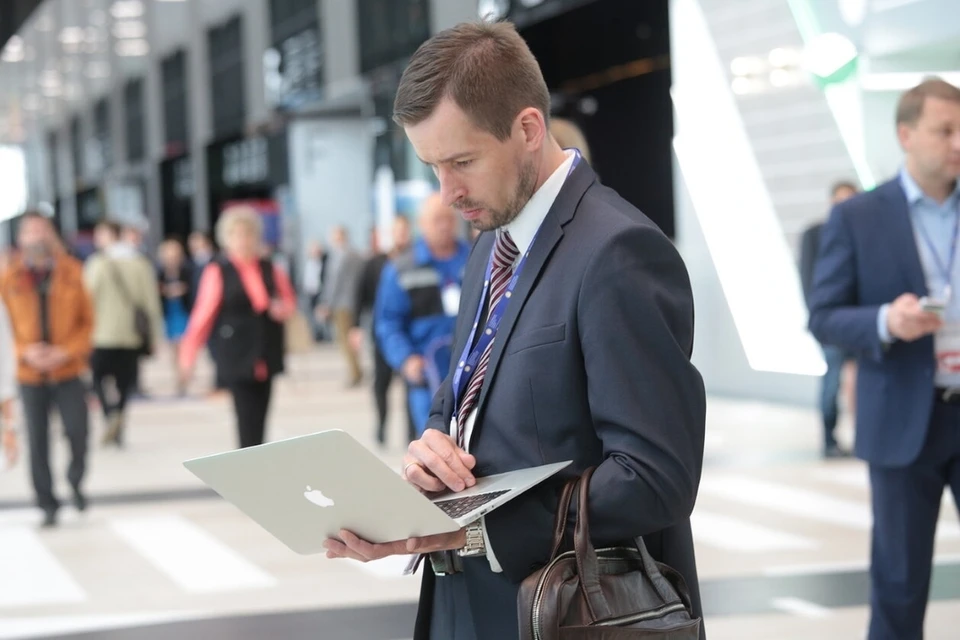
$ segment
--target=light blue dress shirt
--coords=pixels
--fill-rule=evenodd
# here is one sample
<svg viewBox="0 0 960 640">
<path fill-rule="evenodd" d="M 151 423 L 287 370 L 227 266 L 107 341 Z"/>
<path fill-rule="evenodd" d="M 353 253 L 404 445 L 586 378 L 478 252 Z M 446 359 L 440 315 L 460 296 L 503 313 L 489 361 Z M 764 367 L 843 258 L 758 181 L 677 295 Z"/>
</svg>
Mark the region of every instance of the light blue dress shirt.
<svg viewBox="0 0 960 640">
<path fill-rule="evenodd" d="M 906 170 L 902 169 L 900 173 L 900 182 L 905 193 L 921 263 L 927 284 L 928 294 L 931 298 L 943 299 L 947 284 L 951 287 L 952 293 L 945 311 L 944 320 L 947 325 L 960 325 L 960 246 L 950 274 L 945 274 L 943 269 L 948 268 L 953 245 L 957 241 L 955 231 L 960 210 L 960 181 L 946 201 L 941 204 L 926 195 Z M 887 323 L 889 304 L 882 306 L 878 315 L 878 332 L 883 341 L 889 343 L 894 340 L 889 334 Z M 935 385 L 939 387 L 960 387 L 960 374 L 943 375 L 938 373 L 935 378 Z"/>
</svg>

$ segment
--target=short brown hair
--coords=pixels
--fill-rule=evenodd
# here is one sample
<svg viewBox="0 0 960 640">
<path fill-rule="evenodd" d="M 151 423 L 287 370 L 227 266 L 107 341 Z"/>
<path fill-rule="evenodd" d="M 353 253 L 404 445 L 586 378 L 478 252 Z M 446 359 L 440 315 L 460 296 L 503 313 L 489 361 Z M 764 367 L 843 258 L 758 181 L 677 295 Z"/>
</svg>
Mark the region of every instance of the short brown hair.
<svg viewBox="0 0 960 640">
<path fill-rule="evenodd" d="M 106 231 L 115 238 L 119 238 L 122 231 L 122 227 L 119 223 L 112 220 L 100 220 L 95 226 Z"/>
<path fill-rule="evenodd" d="M 927 98 L 935 98 L 952 102 L 960 103 L 960 88 L 953 85 L 939 78 L 932 77 L 926 79 L 916 86 L 904 93 L 899 100 L 896 113 L 896 124 L 914 125 L 920 118 Z"/>
<path fill-rule="evenodd" d="M 840 191 L 846 189 L 855 192 L 859 190 L 857 186 L 851 181 L 847 180 L 841 180 L 832 184 L 830 191 L 831 196 L 835 196 Z"/>
<path fill-rule="evenodd" d="M 524 108 L 534 107 L 541 111 L 545 121 L 549 121 L 550 96 L 538 63 L 525 42 L 511 23 L 467 22 L 437 33 L 418 48 L 401 77 L 394 105 L 394 120 L 401 126 L 415 125 L 427 119 L 444 97 L 450 97 L 467 115 L 476 126 L 503 141 L 510 136 L 514 120 Z"/>
</svg>

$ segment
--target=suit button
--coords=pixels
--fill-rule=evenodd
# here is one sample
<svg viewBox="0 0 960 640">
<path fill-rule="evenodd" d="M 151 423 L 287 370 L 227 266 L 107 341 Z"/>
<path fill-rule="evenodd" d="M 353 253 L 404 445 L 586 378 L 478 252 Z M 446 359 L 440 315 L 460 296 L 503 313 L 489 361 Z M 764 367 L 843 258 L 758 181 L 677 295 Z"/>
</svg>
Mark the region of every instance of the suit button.
<svg viewBox="0 0 960 640">
<path fill-rule="evenodd" d="M 229 326 L 223 326 L 220 331 L 221 338 L 227 339 L 231 338 L 234 333 L 233 327 Z"/>
</svg>

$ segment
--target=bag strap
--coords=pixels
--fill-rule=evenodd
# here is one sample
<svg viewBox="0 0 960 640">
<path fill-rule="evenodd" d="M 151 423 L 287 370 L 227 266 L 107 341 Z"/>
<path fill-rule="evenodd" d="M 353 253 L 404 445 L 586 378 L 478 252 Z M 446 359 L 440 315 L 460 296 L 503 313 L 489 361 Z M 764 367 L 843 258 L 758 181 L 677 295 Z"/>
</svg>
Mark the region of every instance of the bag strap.
<svg viewBox="0 0 960 640">
<path fill-rule="evenodd" d="M 610 608 L 602 592 L 599 579 L 599 565 L 596 551 L 590 538 L 589 521 L 589 484 L 595 468 L 590 466 L 583 474 L 577 488 L 578 496 L 578 508 L 574 534 L 574 542 L 577 566 L 581 591 L 587 606 L 588 612 L 594 622 L 612 616 Z"/>
<path fill-rule="evenodd" d="M 635 541 L 644 569 L 652 584 L 664 602 L 671 602 L 678 596 L 692 616 L 693 611 L 692 600 L 683 577 L 675 569 L 658 564 L 649 552 L 642 537 L 636 537 Z M 664 575 L 661 566 L 668 570 L 669 575 Z M 668 585 L 673 588 L 674 593 L 667 589 Z"/>
<path fill-rule="evenodd" d="M 566 532 L 569 514 L 569 509 L 574 491 L 580 481 L 580 477 L 573 477 L 564 486 L 559 501 L 555 521 L 555 525 L 552 550 L 549 557 L 551 561 L 559 555 Z"/>
<path fill-rule="evenodd" d="M 135 307 L 139 307 L 139 304 L 134 301 L 128 288 L 116 268 L 116 265 L 114 261 L 108 258 L 107 261 L 114 281 L 120 290 L 122 296 L 128 304 Z"/>
</svg>

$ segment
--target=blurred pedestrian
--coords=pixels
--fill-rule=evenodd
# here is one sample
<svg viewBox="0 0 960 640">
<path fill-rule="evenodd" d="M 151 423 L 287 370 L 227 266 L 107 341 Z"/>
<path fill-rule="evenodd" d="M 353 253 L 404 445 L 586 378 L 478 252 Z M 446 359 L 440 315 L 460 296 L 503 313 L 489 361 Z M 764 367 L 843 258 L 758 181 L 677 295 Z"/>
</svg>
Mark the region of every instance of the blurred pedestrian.
<svg viewBox="0 0 960 640">
<path fill-rule="evenodd" d="M 199 350 L 209 337 L 216 355 L 217 374 L 232 394 L 240 448 L 263 444 L 274 378 L 284 370 L 284 324 L 296 311 L 296 297 L 286 274 L 268 260 L 261 258 L 262 222 L 256 210 L 243 204 L 225 210 L 217 223 L 217 240 L 224 254 L 204 269 L 191 316 L 181 343 L 179 359 L 182 384 L 186 385 L 192 375 Z"/>
</svg>

